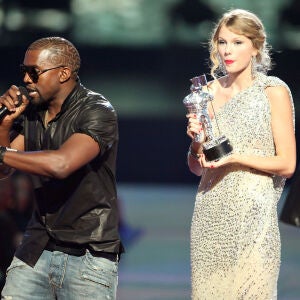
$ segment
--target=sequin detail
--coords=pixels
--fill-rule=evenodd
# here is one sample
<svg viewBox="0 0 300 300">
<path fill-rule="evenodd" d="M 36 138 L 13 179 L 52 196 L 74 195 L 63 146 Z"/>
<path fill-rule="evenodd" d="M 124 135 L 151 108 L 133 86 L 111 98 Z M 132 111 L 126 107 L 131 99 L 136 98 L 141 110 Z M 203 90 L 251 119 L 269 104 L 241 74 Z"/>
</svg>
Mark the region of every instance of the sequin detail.
<svg viewBox="0 0 300 300">
<path fill-rule="evenodd" d="M 270 175 L 250 168 L 230 165 L 215 169 L 207 169 L 202 176 L 197 193 L 191 227 L 191 254 L 192 300 L 264 300 L 277 299 L 277 285 L 280 263 L 280 240 L 277 215 L 277 204 L 283 189 L 285 181 L 282 177 Z M 277 77 L 267 76 L 259 73 L 252 86 L 242 91 L 227 102 L 216 115 L 219 126 L 222 132 L 230 141 L 233 146 L 234 152 L 262 156 L 273 156 L 275 152 L 272 134 L 270 106 L 264 89 L 269 86 L 285 86 L 290 94 L 291 103 L 293 104 L 292 96 L 287 85 Z M 215 136 L 220 135 L 213 119 L 212 124 Z"/>
</svg>

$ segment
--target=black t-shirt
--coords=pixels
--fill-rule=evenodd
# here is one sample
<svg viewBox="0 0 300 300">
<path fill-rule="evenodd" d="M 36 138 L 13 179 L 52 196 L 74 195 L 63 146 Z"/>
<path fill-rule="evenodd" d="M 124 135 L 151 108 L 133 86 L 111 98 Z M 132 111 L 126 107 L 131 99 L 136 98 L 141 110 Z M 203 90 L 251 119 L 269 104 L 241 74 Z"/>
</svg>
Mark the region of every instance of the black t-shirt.
<svg viewBox="0 0 300 300">
<path fill-rule="evenodd" d="M 32 217 L 28 225 L 22 242 L 16 252 L 16 256 L 28 264 L 34 266 L 46 245 L 50 237 L 57 242 L 77 245 L 85 245 L 95 251 L 101 251 L 117 253 L 121 253 L 123 249 L 118 232 L 118 212 L 115 174 L 118 139 L 118 126 L 116 112 L 110 103 L 101 95 L 87 89 L 79 83 L 63 103 L 60 113 L 45 128 L 42 121 L 46 110 L 29 107 L 24 114 L 22 123 L 17 128 L 25 137 L 25 151 L 56 150 L 74 133 L 80 133 L 89 135 L 99 144 L 100 154 L 93 160 L 64 179 L 57 179 L 41 176 L 34 176 L 33 180 L 35 192 L 36 206 Z"/>
</svg>

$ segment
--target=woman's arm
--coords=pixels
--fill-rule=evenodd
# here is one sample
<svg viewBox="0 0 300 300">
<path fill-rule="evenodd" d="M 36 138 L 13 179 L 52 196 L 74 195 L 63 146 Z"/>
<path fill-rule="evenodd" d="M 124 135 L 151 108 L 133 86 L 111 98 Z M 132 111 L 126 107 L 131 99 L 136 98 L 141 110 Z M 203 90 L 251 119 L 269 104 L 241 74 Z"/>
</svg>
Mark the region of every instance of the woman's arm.
<svg viewBox="0 0 300 300">
<path fill-rule="evenodd" d="M 203 167 L 217 167 L 231 163 L 236 163 L 268 173 L 282 176 L 288 178 L 292 176 L 295 170 L 296 162 L 296 144 L 294 130 L 292 104 L 288 90 L 282 86 L 278 86 L 274 87 L 268 87 L 265 91 L 270 102 L 271 110 L 271 120 L 272 130 L 276 153 L 275 156 L 265 157 L 245 155 L 240 155 L 234 154 L 224 158 L 217 162 L 207 163 L 204 158 L 200 158 Z"/>
<path fill-rule="evenodd" d="M 187 157 L 187 161 L 189 168 L 191 172 L 198 176 L 201 176 L 203 172 L 203 169 L 200 163 L 199 158 L 200 160 L 202 150 L 198 150 L 201 148 L 197 146 L 194 145 L 197 143 L 191 143 L 191 144 L 188 151 Z M 196 148 L 197 148 L 197 150 L 193 150 Z"/>
<path fill-rule="evenodd" d="M 203 131 L 201 124 L 197 118 L 198 117 L 194 114 L 188 114 L 187 117 L 188 119 L 187 134 L 192 140 L 187 156 L 187 161 L 189 168 L 191 172 L 198 176 L 202 176 L 202 166 L 200 162 L 200 157 L 202 153 L 202 143 L 205 141 L 198 142 L 194 142 L 195 136 Z"/>
</svg>

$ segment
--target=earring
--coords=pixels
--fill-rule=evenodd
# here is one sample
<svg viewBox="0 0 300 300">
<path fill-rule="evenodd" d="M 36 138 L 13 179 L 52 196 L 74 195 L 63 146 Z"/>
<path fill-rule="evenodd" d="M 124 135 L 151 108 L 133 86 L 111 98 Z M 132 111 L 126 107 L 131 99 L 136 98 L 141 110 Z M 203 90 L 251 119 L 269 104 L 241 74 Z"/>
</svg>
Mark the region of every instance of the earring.
<svg viewBox="0 0 300 300">
<path fill-rule="evenodd" d="M 253 78 L 256 76 L 257 72 L 257 61 L 256 56 L 252 56 L 251 59 L 251 74 Z"/>
<path fill-rule="evenodd" d="M 219 63 L 218 70 L 218 71 L 224 75 L 228 74 L 227 73 L 226 69 L 221 58 L 219 54 L 217 54 L 217 58 Z"/>
</svg>

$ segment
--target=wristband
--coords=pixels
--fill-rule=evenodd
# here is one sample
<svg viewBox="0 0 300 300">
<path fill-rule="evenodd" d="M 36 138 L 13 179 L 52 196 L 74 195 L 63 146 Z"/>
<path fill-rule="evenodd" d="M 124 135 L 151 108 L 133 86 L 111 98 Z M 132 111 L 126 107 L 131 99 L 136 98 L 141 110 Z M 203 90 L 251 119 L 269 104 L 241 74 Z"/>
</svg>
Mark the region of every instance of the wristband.
<svg viewBox="0 0 300 300">
<path fill-rule="evenodd" d="M 4 146 L 0 146 L 0 164 L 3 164 L 4 155 L 7 151 L 12 152 L 17 152 L 17 150 L 15 149 L 9 148 Z"/>
<path fill-rule="evenodd" d="M 191 145 L 189 146 L 188 155 L 191 155 L 194 159 L 198 160 L 200 158 L 200 154 L 194 152 L 192 149 Z"/>
</svg>

